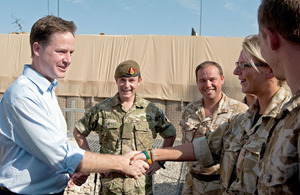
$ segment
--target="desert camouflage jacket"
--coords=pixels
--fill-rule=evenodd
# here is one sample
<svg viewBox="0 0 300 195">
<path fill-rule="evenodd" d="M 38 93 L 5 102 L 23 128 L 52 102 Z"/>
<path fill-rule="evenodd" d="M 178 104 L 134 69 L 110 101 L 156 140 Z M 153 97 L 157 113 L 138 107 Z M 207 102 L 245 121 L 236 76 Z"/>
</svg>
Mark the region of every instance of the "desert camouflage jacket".
<svg viewBox="0 0 300 195">
<path fill-rule="evenodd" d="M 259 173 L 258 192 L 260 194 L 299 194 L 300 190 L 300 174 L 299 172 L 300 164 L 300 98 L 300 89 L 284 107 L 281 112 L 277 117 L 277 122 L 272 129 L 269 140 L 266 145 L 266 147 L 261 150 L 261 160 L 259 164 L 260 174 Z"/>
<path fill-rule="evenodd" d="M 257 99 L 245 114 L 240 114 L 236 115 L 230 119 L 220 127 L 218 128 L 207 137 L 199 138 L 193 142 L 195 155 L 199 162 L 207 166 L 216 162 L 220 161 L 220 171 L 224 193 L 248 194 L 252 194 L 256 192 L 257 175 L 255 168 L 258 163 L 260 149 L 267 139 L 269 131 L 273 125 L 277 114 L 278 114 L 283 106 L 290 99 L 290 92 L 285 87 L 281 87 L 272 98 L 264 113 L 256 121 L 255 118 L 259 110 L 259 105 Z"/>
<path fill-rule="evenodd" d="M 134 105 L 127 111 L 124 110 L 120 102 L 118 93 L 113 97 L 105 100 L 95 105 L 90 111 L 86 113 L 84 117 L 77 122 L 75 126 L 84 136 L 88 136 L 91 131 L 95 131 L 99 133 L 99 141 L 101 145 L 100 153 L 117 154 L 124 154 L 131 151 L 138 150 L 143 150 L 151 148 L 158 132 L 163 138 L 171 137 L 176 135 L 176 129 L 165 116 L 161 110 L 148 100 L 141 98 L 137 95 Z"/>
<path fill-rule="evenodd" d="M 244 113 L 248 107 L 244 104 L 228 97 L 223 93 L 220 101 L 219 102 L 218 107 L 214 113 L 210 117 L 205 117 L 204 108 L 204 104 L 203 99 L 189 103 L 182 114 L 182 120 L 180 121 L 180 125 L 182 128 L 182 143 L 192 143 L 193 139 L 196 138 L 208 135 L 223 123 L 227 121 L 232 115 L 239 113 Z M 219 164 L 209 167 L 201 167 L 201 164 L 196 161 L 192 161 L 187 163 L 190 171 L 195 173 L 202 174 L 217 174 L 219 171 Z"/>
</svg>

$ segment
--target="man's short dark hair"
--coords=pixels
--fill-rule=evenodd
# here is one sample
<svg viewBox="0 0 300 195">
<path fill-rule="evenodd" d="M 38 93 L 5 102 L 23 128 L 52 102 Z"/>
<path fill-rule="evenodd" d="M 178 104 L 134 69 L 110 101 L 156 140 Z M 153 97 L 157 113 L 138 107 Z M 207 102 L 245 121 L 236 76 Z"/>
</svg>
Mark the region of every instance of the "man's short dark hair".
<svg viewBox="0 0 300 195">
<path fill-rule="evenodd" d="M 223 75 L 223 71 L 221 66 L 217 63 L 213 61 L 206 61 L 202 63 L 197 66 L 195 71 L 196 77 L 196 79 L 198 79 L 198 75 L 197 74 L 200 69 L 203 69 L 209 66 L 214 66 L 218 68 L 220 76 L 222 77 Z"/>
<path fill-rule="evenodd" d="M 286 39 L 292 42 L 299 44 L 300 42 L 300 0 L 262 0 L 261 4 L 258 10 L 258 22 L 261 27 L 265 27 L 278 32 Z M 264 36 L 265 38 L 265 33 L 261 30 Z"/>
<path fill-rule="evenodd" d="M 60 32 L 62 33 L 67 32 L 71 32 L 74 36 L 74 34 L 76 30 L 76 26 L 73 21 L 67 21 L 61 18 L 55 16 L 49 15 L 40 19 L 32 26 L 30 34 L 30 38 L 31 54 L 33 57 L 33 43 L 36 42 L 44 46 L 47 46 L 51 37 L 54 33 Z"/>
</svg>

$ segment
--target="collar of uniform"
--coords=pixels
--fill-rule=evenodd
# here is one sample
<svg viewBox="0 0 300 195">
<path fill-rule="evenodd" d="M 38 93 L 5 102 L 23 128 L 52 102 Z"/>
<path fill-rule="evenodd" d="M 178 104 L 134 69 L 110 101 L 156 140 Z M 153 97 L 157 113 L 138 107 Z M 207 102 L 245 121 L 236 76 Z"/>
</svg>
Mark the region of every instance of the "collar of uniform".
<svg viewBox="0 0 300 195">
<path fill-rule="evenodd" d="M 270 117 L 275 118 L 278 114 L 282 108 L 284 104 L 283 102 L 285 101 L 286 102 L 290 99 L 291 95 L 290 91 L 288 90 L 284 87 L 280 87 L 278 91 L 275 93 L 271 99 L 271 100 L 264 113 L 263 112 L 263 117 Z M 279 106 L 280 105 L 282 106 Z"/>
<path fill-rule="evenodd" d="M 259 108 L 259 106 L 258 99 L 255 99 L 253 103 L 246 112 L 245 114 L 246 118 L 252 118 L 253 115 L 255 115 Z"/>
<path fill-rule="evenodd" d="M 134 105 L 137 107 L 139 107 L 143 108 L 144 106 L 142 99 L 138 94 L 135 94 L 135 101 Z M 113 98 L 112 101 L 112 106 L 114 106 L 121 105 L 120 96 L 119 98 L 119 93 L 117 92 Z"/>
<path fill-rule="evenodd" d="M 278 114 L 276 118 L 281 118 L 284 114 L 286 112 L 290 112 L 295 109 L 300 107 L 300 88 L 299 88 L 294 96 L 292 96 L 290 100 L 285 104 L 282 110 L 283 111 L 279 113 L 281 114 Z"/>
<path fill-rule="evenodd" d="M 228 105 L 229 103 L 229 99 L 222 91 L 222 97 L 219 102 L 218 105 L 218 106 L 217 110 L 216 110 L 218 114 L 221 113 L 227 113 L 228 111 L 228 106 L 226 106 L 226 104 Z M 222 105 L 225 104 L 224 106 Z"/>
<path fill-rule="evenodd" d="M 43 93 L 48 90 L 50 91 L 55 89 L 57 87 L 58 83 L 59 82 L 55 79 L 52 83 L 50 82 L 43 76 L 39 73 L 30 67 L 32 66 L 27 64 L 24 67 L 23 75 L 27 77 L 30 80 L 38 87 L 41 92 L 42 93 Z"/>
<path fill-rule="evenodd" d="M 113 97 L 111 101 L 111 104 L 114 108 L 114 106 L 121 105 L 120 98 L 119 97 L 119 93 L 117 92 Z"/>
<path fill-rule="evenodd" d="M 218 101 L 218 106 L 215 112 L 213 113 L 227 113 L 228 111 L 228 110 L 227 106 L 223 106 L 224 103 L 228 103 L 229 99 L 222 91 L 222 96 L 219 102 Z M 199 111 L 201 107 L 204 107 L 204 100 L 203 97 L 199 103 Z"/>
<path fill-rule="evenodd" d="M 143 108 L 144 106 L 144 102 L 142 98 L 137 94 L 136 93 L 135 102 L 136 107 Z"/>
</svg>

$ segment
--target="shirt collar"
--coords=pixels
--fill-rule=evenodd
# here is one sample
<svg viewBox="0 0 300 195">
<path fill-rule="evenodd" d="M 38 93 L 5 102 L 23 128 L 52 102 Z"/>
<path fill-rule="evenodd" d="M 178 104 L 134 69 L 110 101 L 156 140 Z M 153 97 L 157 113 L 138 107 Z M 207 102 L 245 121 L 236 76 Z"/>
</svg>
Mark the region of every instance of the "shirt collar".
<svg viewBox="0 0 300 195">
<path fill-rule="evenodd" d="M 279 115 L 278 117 L 282 117 L 280 116 L 284 113 L 283 112 L 290 112 L 298 107 L 299 109 L 300 101 L 300 87 L 296 92 L 296 94 L 292 96 L 290 100 L 285 104 L 282 110 L 284 111 L 280 114 Z"/>
<path fill-rule="evenodd" d="M 143 98 L 140 98 L 138 94 L 135 94 L 135 99 L 134 106 L 138 107 L 143 108 L 144 106 L 142 99 Z M 112 106 L 122 105 L 121 104 L 119 96 L 119 93 L 116 93 L 112 100 Z"/>
<path fill-rule="evenodd" d="M 55 89 L 57 87 L 58 83 L 59 82 L 55 79 L 52 83 L 48 80 L 42 75 L 33 69 L 32 70 L 31 65 L 25 65 L 24 68 L 23 75 L 27 77 L 30 80 L 39 88 L 42 93 L 46 92 L 47 90 L 51 91 Z"/>
</svg>

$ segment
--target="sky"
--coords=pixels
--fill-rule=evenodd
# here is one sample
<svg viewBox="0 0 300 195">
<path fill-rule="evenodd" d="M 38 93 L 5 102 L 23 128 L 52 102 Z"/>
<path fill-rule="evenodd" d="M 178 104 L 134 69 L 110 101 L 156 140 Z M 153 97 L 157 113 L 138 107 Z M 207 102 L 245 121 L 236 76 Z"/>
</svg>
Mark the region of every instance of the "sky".
<svg viewBox="0 0 300 195">
<path fill-rule="evenodd" d="M 104 33 L 107 35 L 169 35 L 190 36 L 193 27 L 199 35 L 214 37 L 244 37 L 248 35 L 258 33 L 257 16 L 257 10 L 261 0 L 0 0 L 0 34 L 5 34 L 13 32 L 30 32 L 31 26 L 40 18 L 49 14 L 61 17 L 61 18 L 74 21 L 77 26 L 76 34 L 95 34 Z"/>
</svg>

